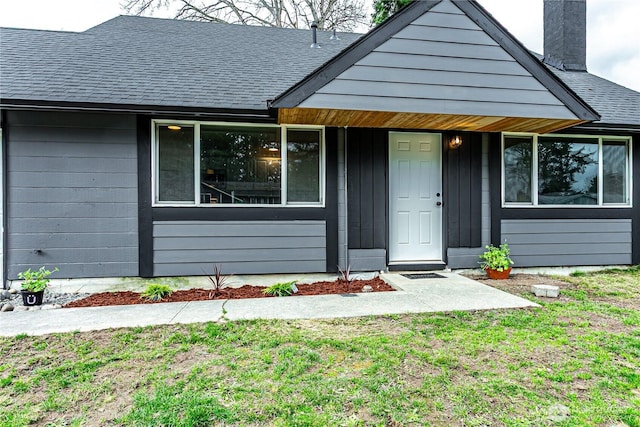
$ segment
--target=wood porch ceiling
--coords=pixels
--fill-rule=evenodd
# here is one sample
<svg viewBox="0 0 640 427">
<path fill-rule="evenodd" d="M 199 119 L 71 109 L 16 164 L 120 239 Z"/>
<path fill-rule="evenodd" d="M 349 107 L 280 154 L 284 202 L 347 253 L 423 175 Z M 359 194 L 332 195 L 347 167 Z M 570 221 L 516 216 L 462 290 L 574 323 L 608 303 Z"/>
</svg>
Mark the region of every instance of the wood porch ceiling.
<svg viewBox="0 0 640 427">
<path fill-rule="evenodd" d="M 527 132 L 543 134 L 571 127 L 586 122 L 578 119 L 561 119 L 483 116 L 392 112 L 303 108 L 281 108 L 278 112 L 278 123 L 283 124 L 296 124 L 319 125 L 343 127 L 369 127 L 374 128 L 448 130 L 486 132 Z"/>
</svg>

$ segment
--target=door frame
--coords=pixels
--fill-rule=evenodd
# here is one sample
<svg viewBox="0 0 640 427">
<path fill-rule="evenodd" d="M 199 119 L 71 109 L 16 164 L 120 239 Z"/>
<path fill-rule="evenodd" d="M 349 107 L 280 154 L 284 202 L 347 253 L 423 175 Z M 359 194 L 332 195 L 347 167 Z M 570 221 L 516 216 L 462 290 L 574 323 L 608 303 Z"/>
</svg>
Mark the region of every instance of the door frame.
<svg viewBox="0 0 640 427">
<path fill-rule="evenodd" d="M 387 263 L 388 269 L 393 271 L 406 270 L 438 270 L 446 268 L 447 258 L 447 215 L 446 196 L 445 189 L 447 185 L 446 179 L 444 159 L 445 153 L 445 143 L 446 133 L 442 132 L 417 131 L 413 130 L 406 131 L 401 130 L 391 130 L 387 132 L 387 226 L 387 234 L 386 238 L 387 244 Z M 433 260 L 410 262 L 390 262 L 390 249 L 391 245 L 390 232 L 390 228 L 392 219 L 390 198 L 392 185 L 391 178 L 391 165 L 390 161 L 391 137 L 393 133 L 398 134 L 430 134 L 439 135 L 440 139 L 439 169 L 439 173 L 441 188 L 441 224 L 440 231 L 441 237 L 440 260 Z"/>
</svg>

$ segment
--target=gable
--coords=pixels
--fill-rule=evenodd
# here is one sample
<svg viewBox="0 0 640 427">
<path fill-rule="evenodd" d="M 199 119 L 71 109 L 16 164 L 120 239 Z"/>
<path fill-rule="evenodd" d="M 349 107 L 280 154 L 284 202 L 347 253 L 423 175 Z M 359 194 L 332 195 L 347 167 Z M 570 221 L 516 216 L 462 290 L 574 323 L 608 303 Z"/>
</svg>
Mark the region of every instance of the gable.
<svg viewBox="0 0 640 427">
<path fill-rule="evenodd" d="M 284 94 L 273 106 L 286 108 L 279 113 L 282 121 L 313 119 L 320 114 L 326 119 L 331 111 L 349 112 L 352 116 L 359 111 L 367 111 L 370 117 L 387 114 L 387 126 L 398 126 L 401 121 L 412 127 L 414 123 L 422 121 L 426 127 L 437 129 L 442 127 L 473 130 L 548 130 L 595 119 L 597 115 L 583 104 L 572 110 L 567 104 L 580 104 L 576 97 L 554 78 L 516 42 L 509 47 L 507 37 L 500 43 L 481 26 L 492 20 L 475 11 L 476 4 L 444 0 L 434 4 L 330 79 L 320 71 L 318 80 L 325 78 L 321 85 L 310 80 L 305 84 L 315 84 L 316 88 L 305 96 L 296 98 L 295 90 Z M 391 113 L 403 114 L 402 119 L 388 121 Z M 541 83 L 540 74 L 551 84 L 550 88 Z M 425 120 L 424 115 L 435 115 L 434 120 Z M 564 101 L 557 94 L 564 91 Z M 516 117 L 523 126 L 513 122 Z M 478 15 L 474 21 L 470 15 Z"/>
</svg>

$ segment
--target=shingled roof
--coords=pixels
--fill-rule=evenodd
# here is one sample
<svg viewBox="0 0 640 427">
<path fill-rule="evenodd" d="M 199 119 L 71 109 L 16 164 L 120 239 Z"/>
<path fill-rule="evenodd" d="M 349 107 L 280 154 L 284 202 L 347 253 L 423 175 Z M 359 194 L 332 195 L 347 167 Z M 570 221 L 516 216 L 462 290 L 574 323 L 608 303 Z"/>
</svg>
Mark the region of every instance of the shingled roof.
<svg viewBox="0 0 640 427">
<path fill-rule="evenodd" d="M 108 105 L 176 107 L 209 110 L 267 110 L 267 101 L 275 98 L 302 80 L 360 38 L 361 34 L 339 33 L 340 41 L 329 40 L 330 32 L 319 32 L 320 49 L 311 49 L 310 31 L 291 29 L 223 24 L 128 16 L 119 16 L 82 33 L 0 28 L 0 98 L 3 105 L 16 105 L 20 103 L 54 105 L 58 103 Z M 547 67 L 603 117 L 596 124 L 640 126 L 640 93 L 586 72 L 567 72 Z"/>
<path fill-rule="evenodd" d="M 584 72 L 561 71 L 556 68 L 549 66 L 552 71 L 579 96 L 595 109 L 601 116 L 600 120 L 592 123 L 596 124 L 629 125 L 640 126 L 640 93 L 590 73 Z"/>
<path fill-rule="evenodd" d="M 81 33 L 15 29 L 0 29 L 0 97 L 4 103 L 10 100 L 150 106 L 185 107 L 211 109 L 267 110 L 267 102 L 296 83 L 359 38 L 361 34 L 339 33 L 340 41 L 330 40 L 329 32 L 319 32 L 318 37 L 321 48 L 311 49 L 311 30 L 303 30 L 223 24 L 127 16 L 120 16 Z"/>
</svg>

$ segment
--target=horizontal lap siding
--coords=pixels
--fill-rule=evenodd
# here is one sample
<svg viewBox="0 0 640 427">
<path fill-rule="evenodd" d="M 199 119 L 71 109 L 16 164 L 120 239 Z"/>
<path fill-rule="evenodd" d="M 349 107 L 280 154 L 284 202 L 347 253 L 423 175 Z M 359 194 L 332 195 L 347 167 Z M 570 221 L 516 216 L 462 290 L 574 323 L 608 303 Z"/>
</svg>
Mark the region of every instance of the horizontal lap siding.
<svg viewBox="0 0 640 427">
<path fill-rule="evenodd" d="M 450 1 L 443 1 L 387 40 L 300 104 L 304 108 L 326 108 L 348 110 L 358 110 L 507 117 L 519 117 L 572 119 L 576 116 L 567 108 L 494 40 Z"/>
<path fill-rule="evenodd" d="M 512 257 L 517 267 L 540 266 L 603 265 L 612 264 L 631 264 L 632 242 L 632 224 L 631 219 L 613 219 L 559 220 L 543 219 L 545 220 L 501 220 L 501 235 L 502 241 L 506 240 L 511 248 Z"/>
<path fill-rule="evenodd" d="M 349 249 L 349 266 L 352 271 L 375 271 L 384 270 L 387 265 L 386 258 L 387 258 L 385 249 Z"/>
<path fill-rule="evenodd" d="M 326 271 L 326 221 L 155 221 L 153 225 L 154 276 L 201 275 L 211 273 L 213 266 L 218 265 L 228 274 L 300 273 Z"/>
<path fill-rule="evenodd" d="M 13 278 L 26 268 L 59 267 L 58 277 L 95 277 L 136 276 L 138 272 L 137 195 L 137 159 L 136 124 L 134 116 L 79 113 L 8 112 L 7 209 L 8 277 Z"/>
</svg>

